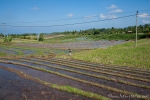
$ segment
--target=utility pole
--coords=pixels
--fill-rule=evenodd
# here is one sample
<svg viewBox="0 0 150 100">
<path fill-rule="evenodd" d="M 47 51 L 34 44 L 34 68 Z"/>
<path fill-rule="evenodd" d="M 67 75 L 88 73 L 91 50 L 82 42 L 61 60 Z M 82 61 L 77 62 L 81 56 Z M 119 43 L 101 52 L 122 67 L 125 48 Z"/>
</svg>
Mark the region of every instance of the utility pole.
<svg viewBox="0 0 150 100">
<path fill-rule="evenodd" d="M 136 38 L 135 43 L 135 47 L 137 47 L 137 19 L 138 15 L 137 17 L 138 13 L 138 10 L 136 13 Z"/>
<path fill-rule="evenodd" d="M 4 27 L 4 39 L 5 37 L 5 24 L 7 23 L 2 23 Z"/>
</svg>

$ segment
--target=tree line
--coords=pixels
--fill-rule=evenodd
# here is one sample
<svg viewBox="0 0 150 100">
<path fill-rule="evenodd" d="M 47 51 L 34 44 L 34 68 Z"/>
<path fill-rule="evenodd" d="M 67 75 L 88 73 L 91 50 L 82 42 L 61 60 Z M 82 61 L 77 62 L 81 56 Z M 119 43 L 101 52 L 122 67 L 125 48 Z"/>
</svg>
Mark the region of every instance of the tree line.
<svg viewBox="0 0 150 100">
<path fill-rule="evenodd" d="M 76 34 L 87 35 L 91 35 L 106 34 L 122 34 L 120 33 L 129 34 L 136 33 L 136 26 L 129 26 L 125 28 L 114 28 L 116 27 L 108 28 L 96 28 L 98 29 L 94 28 L 85 30 L 76 31 L 76 30 L 71 31 L 59 32 L 60 33 L 55 32 L 54 34 L 63 34 L 68 35 L 66 34 L 71 34 L 75 35 Z M 150 24 L 144 24 L 146 25 L 141 25 L 137 26 L 137 29 L 138 33 L 146 33 L 150 34 Z"/>
<path fill-rule="evenodd" d="M 78 30 L 68 31 L 61 32 L 45 33 L 39 33 L 42 34 L 42 36 L 46 34 L 57 35 L 55 34 L 60 34 L 71 35 L 69 34 L 74 35 L 91 35 L 106 34 L 129 34 L 136 33 L 136 26 L 127 26 L 129 27 L 121 28 L 114 28 L 116 27 L 108 28 L 93 28 L 85 30 L 81 30 L 77 31 Z M 23 34 L 9 34 L 7 35 L 12 37 L 13 38 L 30 39 L 30 36 L 36 36 L 39 34 L 33 33 L 25 33 Z M 138 33 L 145 33 L 149 35 L 150 35 L 150 24 L 144 24 L 146 25 L 141 25 L 137 26 L 137 29 Z M 0 37 L 4 37 L 4 34 L 0 33 Z M 37 39 L 36 37 L 35 39 Z"/>
</svg>

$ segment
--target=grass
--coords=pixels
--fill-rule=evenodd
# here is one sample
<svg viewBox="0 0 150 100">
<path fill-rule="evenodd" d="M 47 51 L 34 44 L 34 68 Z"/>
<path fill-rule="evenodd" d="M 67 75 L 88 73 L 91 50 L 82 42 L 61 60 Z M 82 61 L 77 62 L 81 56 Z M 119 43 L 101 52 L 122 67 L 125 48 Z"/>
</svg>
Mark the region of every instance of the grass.
<svg viewBox="0 0 150 100">
<path fill-rule="evenodd" d="M 31 39 L 25 39 L 13 38 L 11 45 L 12 44 L 22 43 L 21 44 L 35 43 L 39 44 L 48 43 L 56 44 L 57 43 L 62 43 L 75 42 L 88 41 L 95 40 L 93 41 L 104 40 L 134 40 L 135 38 L 135 34 L 107 34 L 91 35 L 81 35 L 77 34 L 75 35 L 69 34 L 71 35 L 57 35 L 52 37 L 54 38 L 49 38 L 52 36 L 45 36 L 44 41 L 39 41 Z M 146 37 L 146 35 L 144 34 L 138 34 L 138 39 L 141 39 Z M 4 41 L 3 38 L 0 38 L 0 42 L 2 43 Z"/>
<path fill-rule="evenodd" d="M 61 86 L 54 84 L 53 83 L 52 87 L 57 89 L 60 90 L 66 91 L 72 93 L 73 93 L 84 96 L 91 98 L 97 99 L 100 100 L 109 100 L 109 99 L 103 96 L 101 96 L 97 94 L 84 91 L 77 88 L 74 88 L 70 86 Z"/>
<path fill-rule="evenodd" d="M 60 43 L 73 42 L 88 41 L 92 40 L 96 41 L 101 40 L 134 40 L 135 38 L 135 34 L 101 34 L 97 35 L 65 35 L 61 37 L 52 38 L 48 39 L 44 39 L 46 40 L 43 42 L 48 43 Z M 146 37 L 146 35 L 144 34 L 138 34 L 138 39 L 141 39 Z"/>
<path fill-rule="evenodd" d="M 0 56 L 6 56 L 6 54 L 2 52 L 0 52 Z"/>
<path fill-rule="evenodd" d="M 96 40 L 104 40 L 102 39 L 107 40 L 135 40 L 135 34 L 102 34 L 98 35 L 94 35 L 88 36 L 89 39 Z M 139 39 L 145 38 L 147 36 L 144 34 L 138 34 L 137 37 Z"/>
<path fill-rule="evenodd" d="M 150 39 L 141 39 L 143 40 L 138 40 L 138 44 L 136 48 L 135 46 L 135 42 L 130 42 L 122 44 L 107 48 L 103 49 L 98 49 L 90 50 L 82 52 L 80 52 L 73 54 L 72 58 L 83 60 L 94 62 L 96 62 L 104 64 L 117 65 L 124 66 L 137 67 L 146 68 L 150 68 Z"/>
</svg>

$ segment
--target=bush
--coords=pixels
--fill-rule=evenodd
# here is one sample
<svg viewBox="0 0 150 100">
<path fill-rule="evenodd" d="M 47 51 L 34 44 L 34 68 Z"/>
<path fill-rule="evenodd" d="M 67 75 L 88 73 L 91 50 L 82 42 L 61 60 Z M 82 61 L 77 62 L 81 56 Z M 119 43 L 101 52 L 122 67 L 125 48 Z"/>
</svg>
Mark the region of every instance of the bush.
<svg viewBox="0 0 150 100">
<path fill-rule="evenodd" d="M 37 38 L 35 37 L 32 39 L 37 40 Z"/>
<path fill-rule="evenodd" d="M 43 34 L 40 34 L 39 39 L 39 41 L 44 41 Z"/>
<path fill-rule="evenodd" d="M 31 39 L 31 37 L 25 37 L 25 39 Z"/>
<path fill-rule="evenodd" d="M 3 42 L 6 43 L 10 43 L 12 41 L 12 37 L 5 37 Z"/>
<path fill-rule="evenodd" d="M 24 39 L 24 36 L 20 36 L 20 39 Z"/>
</svg>

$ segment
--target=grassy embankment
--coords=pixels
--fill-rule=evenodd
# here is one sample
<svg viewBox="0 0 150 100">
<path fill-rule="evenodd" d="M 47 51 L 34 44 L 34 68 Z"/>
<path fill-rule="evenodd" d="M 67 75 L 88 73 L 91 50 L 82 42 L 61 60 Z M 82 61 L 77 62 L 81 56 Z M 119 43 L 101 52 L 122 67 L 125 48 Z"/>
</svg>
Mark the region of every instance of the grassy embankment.
<svg viewBox="0 0 150 100">
<path fill-rule="evenodd" d="M 37 44 L 50 43 L 54 44 L 57 43 L 62 43 L 75 42 L 88 41 L 95 40 L 93 41 L 101 40 L 105 39 L 103 40 L 134 40 L 135 38 L 135 34 L 107 34 L 91 35 L 82 35 L 76 34 L 78 35 L 73 35 L 69 34 L 71 35 L 55 35 L 53 36 L 49 35 L 45 35 L 44 37 L 44 41 L 40 41 L 32 39 L 32 36 L 31 39 L 27 39 L 13 38 L 11 44 L 21 43 L 25 44 L 32 43 L 39 43 Z M 141 39 L 146 37 L 146 35 L 144 34 L 138 34 L 138 39 Z M 4 40 L 5 39 L 1 37 L 0 39 L 0 43 L 3 43 Z"/>
<path fill-rule="evenodd" d="M 135 42 L 130 42 L 122 44 L 107 48 L 103 49 L 97 49 L 81 52 L 73 54 L 72 58 L 83 60 L 89 61 L 96 62 L 104 64 L 116 65 L 125 66 L 137 67 L 146 68 L 150 68 L 150 39 L 141 39 L 143 40 L 138 40 L 138 44 L 136 48 L 135 46 Z"/>
<path fill-rule="evenodd" d="M 59 43 L 74 42 L 89 41 L 95 40 L 93 41 L 104 40 L 135 40 L 135 34 L 100 34 L 98 35 L 66 35 L 58 37 L 52 38 L 46 38 L 44 41 L 44 43 Z M 141 39 L 146 37 L 146 35 L 144 34 L 138 34 L 138 39 Z"/>
</svg>

